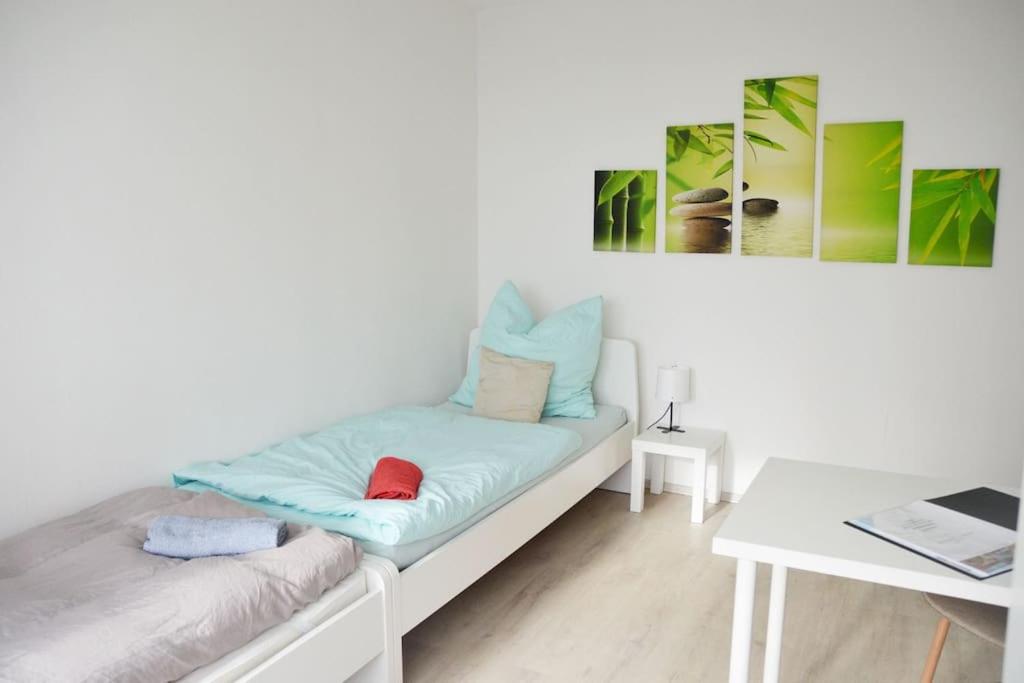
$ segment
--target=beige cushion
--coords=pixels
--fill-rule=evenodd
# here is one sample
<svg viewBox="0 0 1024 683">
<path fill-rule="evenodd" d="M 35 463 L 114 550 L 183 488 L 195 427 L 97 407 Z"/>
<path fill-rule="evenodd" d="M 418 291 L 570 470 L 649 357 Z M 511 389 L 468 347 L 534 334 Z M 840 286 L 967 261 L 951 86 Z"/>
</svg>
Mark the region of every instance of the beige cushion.
<svg viewBox="0 0 1024 683">
<path fill-rule="evenodd" d="M 480 373 L 473 411 L 475 415 L 504 420 L 535 423 L 539 421 L 544 407 L 550 381 L 554 368 L 554 362 L 537 361 L 507 356 L 486 347 L 481 347 L 479 361 Z"/>
</svg>

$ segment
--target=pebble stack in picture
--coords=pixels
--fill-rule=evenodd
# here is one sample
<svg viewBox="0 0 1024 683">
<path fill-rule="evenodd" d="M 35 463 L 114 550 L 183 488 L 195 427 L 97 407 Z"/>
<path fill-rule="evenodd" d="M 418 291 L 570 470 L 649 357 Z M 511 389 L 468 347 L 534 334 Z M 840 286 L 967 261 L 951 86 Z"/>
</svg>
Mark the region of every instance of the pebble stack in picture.
<svg viewBox="0 0 1024 683">
<path fill-rule="evenodd" d="M 723 200 L 728 199 L 729 193 L 725 189 L 718 187 L 707 187 L 694 189 L 676 194 L 671 198 L 676 205 L 669 210 L 669 214 L 682 218 L 683 227 L 699 230 L 718 229 L 728 228 L 731 224 L 732 202 Z"/>
</svg>

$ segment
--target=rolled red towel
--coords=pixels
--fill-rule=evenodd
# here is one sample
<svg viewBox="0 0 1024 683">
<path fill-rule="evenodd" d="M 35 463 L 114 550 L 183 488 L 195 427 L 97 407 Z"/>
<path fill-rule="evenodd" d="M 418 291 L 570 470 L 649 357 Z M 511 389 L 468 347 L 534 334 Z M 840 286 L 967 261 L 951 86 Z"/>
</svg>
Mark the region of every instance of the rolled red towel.
<svg viewBox="0 0 1024 683">
<path fill-rule="evenodd" d="M 423 474 L 420 468 L 411 462 L 390 456 L 386 456 L 379 459 L 371 476 L 365 499 L 414 500 L 417 496 L 419 486 L 423 478 Z"/>
</svg>

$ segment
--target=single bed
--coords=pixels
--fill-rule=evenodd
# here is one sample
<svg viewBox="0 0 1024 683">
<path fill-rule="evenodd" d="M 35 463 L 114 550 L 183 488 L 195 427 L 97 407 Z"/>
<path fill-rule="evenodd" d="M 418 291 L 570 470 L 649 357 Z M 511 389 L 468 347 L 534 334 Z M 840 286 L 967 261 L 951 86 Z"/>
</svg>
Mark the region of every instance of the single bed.
<svg viewBox="0 0 1024 683">
<path fill-rule="evenodd" d="M 186 676 L 198 680 L 236 680 L 264 664 L 265 671 L 273 670 L 272 655 L 320 628 L 335 628 L 341 614 L 361 614 L 358 625 L 347 619 L 351 631 L 364 633 L 334 663 L 348 674 L 358 671 L 386 650 L 385 622 L 390 610 L 371 565 L 360 564 L 361 549 L 350 539 L 312 527 L 289 526 L 287 541 L 279 547 L 236 556 L 206 557 L 189 561 L 150 554 L 141 549 L 151 519 L 164 514 L 223 518 L 256 516 L 260 513 L 214 493 L 196 493 L 162 487 L 132 490 L 70 515 L 0 541 L 0 680 L 141 680 L 166 681 Z"/>
<path fill-rule="evenodd" d="M 442 530 L 407 543 L 390 543 L 386 549 L 365 540 L 364 545 L 371 553 L 363 561 L 373 563 L 391 610 L 385 625 L 387 633 L 387 657 L 378 657 L 379 666 L 365 668 L 358 676 L 389 681 L 401 681 L 400 640 L 403 635 L 500 562 L 589 493 L 610 479 L 630 461 L 630 441 L 635 434 L 638 405 L 638 378 L 635 346 L 627 340 L 604 339 L 593 387 L 595 401 L 601 406 L 597 420 L 551 419 L 548 424 L 569 429 L 575 436 L 566 452 L 538 472 Z M 312 632 L 305 637 L 308 652 L 292 654 L 287 647 L 267 662 L 300 667 L 303 681 L 336 680 L 340 677 L 313 649 L 322 648 L 326 656 L 339 640 Z M 314 520 L 275 500 L 274 492 L 267 489 L 256 503 L 269 513 L 289 519 Z M 289 680 L 267 674 L 263 664 L 252 673 L 254 680 Z M 478 331 L 472 331 L 469 340 L 470 354 L 478 347 Z M 448 404 L 441 409 L 463 415 L 468 410 Z M 201 490 L 189 476 L 184 485 Z"/>
</svg>

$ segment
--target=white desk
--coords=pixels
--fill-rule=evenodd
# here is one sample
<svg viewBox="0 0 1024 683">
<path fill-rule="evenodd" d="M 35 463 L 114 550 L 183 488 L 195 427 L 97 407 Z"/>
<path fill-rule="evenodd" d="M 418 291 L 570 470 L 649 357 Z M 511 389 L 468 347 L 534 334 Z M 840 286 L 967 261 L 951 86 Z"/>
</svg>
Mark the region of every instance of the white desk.
<svg viewBox="0 0 1024 683">
<path fill-rule="evenodd" d="M 737 566 L 730 667 L 730 683 L 748 682 L 756 566 L 759 561 L 773 565 L 772 572 L 763 681 L 778 682 L 784 617 L 787 567 L 1006 606 L 1011 602 L 1013 571 L 982 582 L 843 524 L 845 520 L 912 501 L 952 493 L 979 485 L 972 482 L 962 482 L 828 465 L 770 458 L 713 538 L 712 552 L 737 559 Z"/>
<path fill-rule="evenodd" d="M 725 432 L 719 430 L 685 427 L 683 432 L 662 432 L 657 427 L 648 429 L 633 437 L 630 497 L 630 511 L 642 512 L 644 505 L 644 481 L 647 455 L 653 455 L 650 491 L 655 495 L 663 493 L 667 457 L 678 457 L 692 459 L 694 463 L 692 489 L 691 523 L 702 524 L 704 520 L 705 495 L 711 504 L 720 502 Z"/>
</svg>

